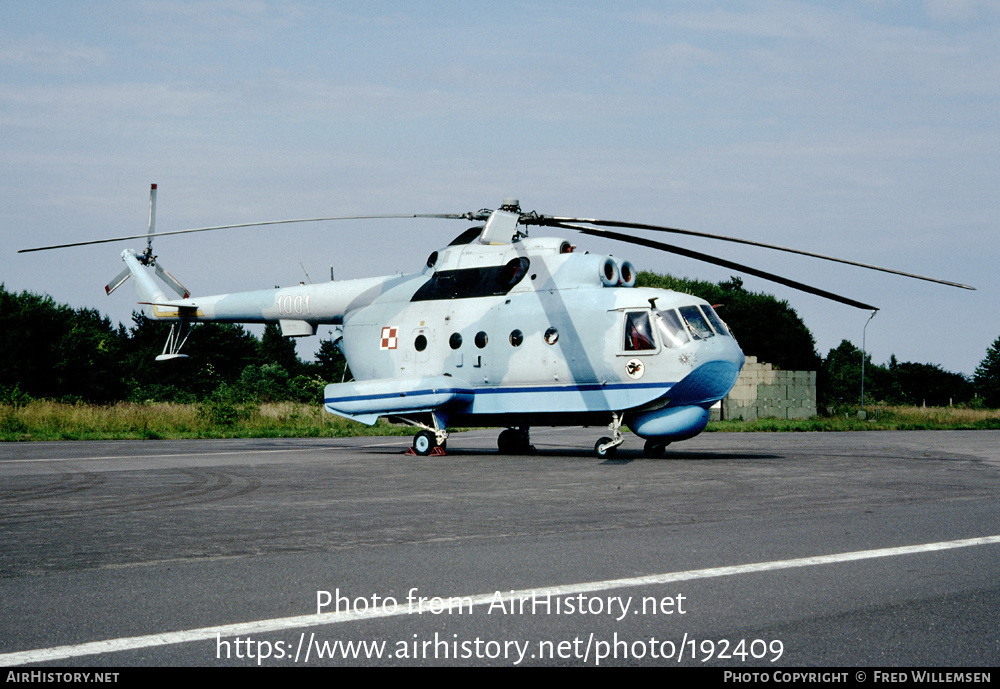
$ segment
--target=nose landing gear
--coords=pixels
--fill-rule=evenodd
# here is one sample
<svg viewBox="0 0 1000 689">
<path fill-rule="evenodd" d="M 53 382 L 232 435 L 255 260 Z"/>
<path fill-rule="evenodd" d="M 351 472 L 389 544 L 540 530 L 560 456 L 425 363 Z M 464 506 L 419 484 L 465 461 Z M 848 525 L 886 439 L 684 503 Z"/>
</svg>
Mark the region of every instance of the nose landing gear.
<svg viewBox="0 0 1000 689">
<path fill-rule="evenodd" d="M 620 430 L 622 419 L 620 415 L 616 413 L 612 413 L 612 420 L 609 425 L 609 429 L 614 437 L 602 437 L 595 445 L 595 454 L 598 458 L 603 459 L 613 458 L 617 454 L 617 449 L 624 441 L 624 437 Z"/>
</svg>

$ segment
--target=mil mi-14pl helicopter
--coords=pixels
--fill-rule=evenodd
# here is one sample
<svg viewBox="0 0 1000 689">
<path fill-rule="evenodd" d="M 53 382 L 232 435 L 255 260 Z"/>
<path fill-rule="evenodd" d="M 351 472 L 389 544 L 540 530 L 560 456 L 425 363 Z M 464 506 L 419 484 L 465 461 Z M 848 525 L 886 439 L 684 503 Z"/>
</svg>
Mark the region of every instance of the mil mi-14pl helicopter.
<svg viewBox="0 0 1000 689">
<path fill-rule="evenodd" d="M 32 251 L 141 238 L 148 239 L 142 254 L 126 248 L 120 256 L 127 266 L 106 288 L 108 295 L 132 276 L 147 316 L 174 322 L 160 360 L 178 357 L 192 322 L 279 323 L 283 336 L 313 336 L 321 324 L 333 326 L 332 339 L 341 349 L 356 380 L 326 385 L 324 405 L 326 411 L 370 425 L 382 417 L 418 427 L 411 452 L 419 455 L 442 454 L 451 426 L 502 426 L 497 445 L 502 453 L 528 452 L 530 426 L 608 426 L 610 435 L 597 440 L 594 450 L 599 457 L 612 457 L 624 440 L 623 423 L 645 440 L 645 456 L 660 457 L 669 443 L 694 437 L 706 427 L 712 405 L 730 393 L 745 359 L 732 333 L 710 304 L 699 298 L 669 290 L 636 287 L 634 265 L 607 255 L 580 253 L 565 239 L 527 236 L 529 226 L 553 227 L 623 241 L 705 261 L 874 312 L 877 307 L 723 259 L 606 228 L 644 230 L 704 237 L 774 249 L 969 289 L 965 285 L 793 249 L 712 234 L 646 224 L 523 213 L 516 199 L 505 199 L 499 209 L 457 214 L 357 216 L 288 220 L 155 232 L 156 185 L 151 185 L 149 230 L 147 234 L 21 250 Z M 160 266 L 152 252 L 152 239 L 157 236 L 261 225 L 366 218 L 443 218 L 477 222 L 447 246 L 432 252 L 419 272 L 193 298 L 185 287 Z M 169 299 L 147 268 L 182 298 Z"/>
</svg>

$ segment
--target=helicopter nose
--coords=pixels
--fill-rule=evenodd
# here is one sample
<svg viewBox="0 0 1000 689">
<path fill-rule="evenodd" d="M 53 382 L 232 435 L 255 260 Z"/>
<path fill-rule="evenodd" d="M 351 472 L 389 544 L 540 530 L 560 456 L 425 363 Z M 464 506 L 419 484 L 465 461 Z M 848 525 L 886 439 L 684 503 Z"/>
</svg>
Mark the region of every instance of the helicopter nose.
<svg viewBox="0 0 1000 689">
<path fill-rule="evenodd" d="M 667 442 L 679 441 L 695 436 L 705 428 L 710 417 L 709 406 L 726 396 L 735 384 L 745 359 L 742 352 L 735 343 L 714 358 L 698 366 L 669 390 L 669 406 L 630 416 L 627 420 L 629 427 L 640 437 Z"/>
<path fill-rule="evenodd" d="M 735 384 L 744 362 L 742 351 L 737 357 L 736 353 L 701 364 L 670 389 L 669 397 L 671 406 L 711 404 L 725 397 Z"/>
</svg>

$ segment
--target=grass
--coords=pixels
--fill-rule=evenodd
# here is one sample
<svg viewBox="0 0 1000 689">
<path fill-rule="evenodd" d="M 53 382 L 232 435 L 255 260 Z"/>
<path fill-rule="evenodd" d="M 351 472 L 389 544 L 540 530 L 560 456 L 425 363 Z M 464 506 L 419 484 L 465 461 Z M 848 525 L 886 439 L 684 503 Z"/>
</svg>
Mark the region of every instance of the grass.
<svg viewBox="0 0 1000 689">
<path fill-rule="evenodd" d="M 325 413 L 318 406 L 297 403 L 249 404 L 240 405 L 149 403 L 118 403 L 110 405 L 69 404 L 49 401 L 35 400 L 22 405 L 0 405 L 0 441 L 55 440 L 179 439 L 186 438 L 315 437 L 342 437 L 368 435 L 409 435 L 411 429 L 390 425 L 382 421 L 371 427 Z"/>
<path fill-rule="evenodd" d="M 382 421 L 370 427 L 325 413 L 319 406 L 299 403 L 245 404 L 220 403 L 190 404 L 156 403 L 120 403 L 109 405 L 73 404 L 36 400 L 21 404 L 0 404 L 0 441 L 288 437 L 336 437 L 413 434 L 412 428 L 392 425 Z M 712 422 L 707 429 L 711 432 L 770 432 L 815 431 L 1000 429 L 1000 410 L 971 409 L 960 407 L 869 407 L 868 419 L 859 418 L 855 411 L 798 421 L 773 419 Z"/>
<path fill-rule="evenodd" d="M 800 432 L 902 430 L 987 430 L 1000 429 L 1000 410 L 973 409 L 962 407 L 873 406 L 867 408 L 867 413 L 863 419 L 854 408 L 828 417 L 818 416 L 803 420 L 788 420 L 765 418 L 747 422 L 741 421 L 723 421 L 710 423 L 707 430 L 726 432 Z"/>
</svg>

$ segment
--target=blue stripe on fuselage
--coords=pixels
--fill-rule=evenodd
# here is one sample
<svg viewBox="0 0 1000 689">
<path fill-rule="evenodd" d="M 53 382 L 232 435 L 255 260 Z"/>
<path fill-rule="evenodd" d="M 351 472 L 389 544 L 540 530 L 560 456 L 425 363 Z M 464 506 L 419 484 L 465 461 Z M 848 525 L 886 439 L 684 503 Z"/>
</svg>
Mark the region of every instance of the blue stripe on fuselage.
<svg viewBox="0 0 1000 689">
<path fill-rule="evenodd" d="M 493 414 L 506 411 L 540 412 L 556 410 L 567 412 L 605 410 L 622 410 L 646 404 L 668 393 L 674 383 L 594 383 L 582 384 L 523 386 L 499 386 L 445 389 L 426 389 L 410 391 L 326 398 L 325 403 L 332 406 L 364 400 L 372 402 L 425 395 L 436 395 L 452 392 L 462 395 L 472 395 L 472 401 L 463 408 L 464 413 L 475 414 Z"/>
</svg>

